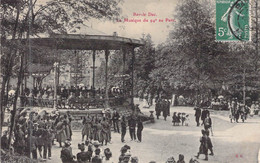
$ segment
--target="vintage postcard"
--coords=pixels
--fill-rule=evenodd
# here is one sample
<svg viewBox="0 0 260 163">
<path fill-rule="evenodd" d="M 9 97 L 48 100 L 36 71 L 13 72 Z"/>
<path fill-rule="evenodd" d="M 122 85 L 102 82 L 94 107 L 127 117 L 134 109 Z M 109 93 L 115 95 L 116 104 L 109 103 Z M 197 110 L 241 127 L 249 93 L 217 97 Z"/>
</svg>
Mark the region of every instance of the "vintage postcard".
<svg viewBox="0 0 260 163">
<path fill-rule="evenodd" d="M 41 162 L 54 163 L 197 163 L 256 163 L 260 161 L 260 42 L 260 2 L 256 0 L 11 0 L 1 0 L 0 4 L 1 8 L 0 81 L 0 125 L 1 149 L 0 158 L 3 163 Z"/>
</svg>

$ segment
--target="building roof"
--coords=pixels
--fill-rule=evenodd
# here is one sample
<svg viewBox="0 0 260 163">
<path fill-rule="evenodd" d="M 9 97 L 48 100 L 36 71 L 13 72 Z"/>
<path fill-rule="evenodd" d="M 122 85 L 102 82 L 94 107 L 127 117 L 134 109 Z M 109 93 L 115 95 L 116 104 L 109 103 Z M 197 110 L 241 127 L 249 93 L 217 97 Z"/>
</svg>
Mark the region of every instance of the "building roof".
<svg viewBox="0 0 260 163">
<path fill-rule="evenodd" d="M 112 35 L 108 35 L 102 32 L 91 28 L 83 24 L 81 24 L 69 30 L 67 34 L 55 33 L 49 34 L 45 33 L 41 33 L 36 35 L 31 36 L 30 38 L 32 45 L 40 46 L 44 46 L 56 49 L 73 50 L 119 50 L 123 48 L 136 47 L 142 46 L 144 45 L 144 41 L 136 39 L 134 39 L 123 37 L 118 36 L 115 31 Z M 28 39 L 22 39 L 25 43 Z"/>
</svg>

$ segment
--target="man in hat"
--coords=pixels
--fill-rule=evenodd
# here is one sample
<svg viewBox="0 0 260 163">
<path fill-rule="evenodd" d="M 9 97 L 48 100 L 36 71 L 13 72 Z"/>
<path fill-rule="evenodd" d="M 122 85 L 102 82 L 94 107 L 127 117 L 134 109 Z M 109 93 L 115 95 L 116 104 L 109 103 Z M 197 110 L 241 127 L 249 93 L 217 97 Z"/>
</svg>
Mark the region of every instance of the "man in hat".
<svg viewBox="0 0 260 163">
<path fill-rule="evenodd" d="M 141 118 L 138 119 L 137 130 L 137 134 L 138 142 L 141 142 L 142 140 L 142 136 L 143 124 Z"/>
<path fill-rule="evenodd" d="M 162 105 L 161 108 L 162 106 L 164 121 L 165 119 L 165 122 L 168 115 L 168 111 L 169 113 L 168 108 L 168 102 L 165 100 L 162 101 Z"/>
<path fill-rule="evenodd" d="M 93 157 L 91 162 L 94 163 L 102 163 L 102 158 L 100 156 L 101 150 L 100 149 L 96 149 L 95 152 L 95 156 Z"/>
<path fill-rule="evenodd" d="M 38 123 L 35 123 L 34 126 L 33 135 L 35 135 L 36 139 L 36 145 L 40 156 L 42 159 L 42 148 L 44 144 L 44 140 L 42 136 L 44 131 L 44 130 L 40 125 L 39 127 Z"/>
<path fill-rule="evenodd" d="M 62 161 L 62 163 L 72 163 L 76 162 L 74 160 L 75 156 L 72 154 L 72 150 L 71 146 L 70 148 L 71 144 L 69 140 L 67 140 L 63 143 L 65 144 L 61 151 L 61 155 L 60 157 Z"/>
<path fill-rule="evenodd" d="M 202 108 L 201 118 L 202 122 L 201 126 L 202 125 L 204 124 L 204 121 L 207 115 L 207 112 L 205 108 Z"/>
<path fill-rule="evenodd" d="M 114 130 L 114 132 L 116 132 L 120 133 L 119 126 L 118 122 L 120 117 L 119 113 L 115 110 L 117 109 L 114 109 L 113 115 L 112 118 Z"/>
<path fill-rule="evenodd" d="M 124 116 L 123 115 L 121 122 L 121 141 L 122 143 L 126 141 L 125 140 L 124 138 L 126 133 L 126 121 Z"/>
<path fill-rule="evenodd" d="M 83 142 L 82 144 L 78 144 L 78 149 L 80 149 L 81 153 L 80 151 L 77 155 L 77 159 L 78 163 L 84 163 L 91 160 L 92 153 L 88 152 L 90 151 L 85 152 L 85 145 Z"/>
<path fill-rule="evenodd" d="M 53 137 L 52 133 L 52 129 L 50 127 L 44 130 L 42 135 L 44 143 L 44 145 L 43 158 L 46 159 L 47 151 L 48 153 L 48 159 L 51 159 L 52 141 Z"/>
<path fill-rule="evenodd" d="M 155 110 L 157 118 L 158 120 L 161 112 L 161 99 L 159 99 L 156 101 Z"/>
<path fill-rule="evenodd" d="M 177 163 L 185 163 L 184 159 L 184 155 L 180 154 L 179 155 L 179 161 L 178 159 Z"/>
<path fill-rule="evenodd" d="M 131 136 L 131 141 L 134 140 L 136 140 L 136 121 L 133 116 L 133 114 L 128 121 L 129 128 L 130 138 Z"/>
<path fill-rule="evenodd" d="M 201 109 L 200 108 L 196 106 L 194 109 L 195 111 L 195 120 L 197 124 L 198 127 L 200 125 L 199 121 L 201 114 Z"/>
</svg>

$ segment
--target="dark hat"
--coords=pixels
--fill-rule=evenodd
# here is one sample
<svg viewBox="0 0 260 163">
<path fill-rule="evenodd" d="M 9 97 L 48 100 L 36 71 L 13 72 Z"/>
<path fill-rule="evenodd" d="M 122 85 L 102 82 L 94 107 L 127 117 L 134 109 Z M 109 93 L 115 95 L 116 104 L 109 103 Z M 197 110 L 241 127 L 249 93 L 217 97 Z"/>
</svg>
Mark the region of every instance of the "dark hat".
<svg viewBox="0 0 260 163">
<path fill-rule="evenodd" d="M 99 155 L 101 151 L 98 147 L 95 151 L 95 154 L 98 155 Z"/>
<path fill-rule="evenodd" d="M 131 147 L 127 145 L 122 146 L 124 147 L 128 150 L 129 149 L 131 149 Z"/>
<path fill-rule="evenodd" d="M 78 144 L 78 149 L 83 150 L 85 149 L 85 144 L 83 143 L 79 144 L 81 143 Z"/>
<path fill-rule="evenodd" d="M 180 154 L 179 155 L 179 160 L 177 161 L 184 161 L 184 155 Z"/>
<path fill-rule="evenodd" d="M 111 157 L 112 155 L 112 154 L 109 148 L 106 148 L 104 151 L 105 156 L 107 157 Z"/>
<path fill-rule="evenodd" d="M 126 153 L 127 152 L 127 148 L 123 147 L 122 147 L 120 151 L 122 152 L 120 153 Z"/>
</svg>

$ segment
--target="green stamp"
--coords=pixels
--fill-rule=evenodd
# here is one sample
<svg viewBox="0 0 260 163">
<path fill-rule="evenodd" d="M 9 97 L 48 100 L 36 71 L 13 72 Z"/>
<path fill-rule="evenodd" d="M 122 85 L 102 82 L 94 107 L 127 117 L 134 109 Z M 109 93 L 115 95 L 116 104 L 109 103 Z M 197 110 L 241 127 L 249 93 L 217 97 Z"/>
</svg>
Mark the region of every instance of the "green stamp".
<svg viewBox="0 0 260 163">
<path fill-rule="evenodd" d="M 249 24 L 250 20 L 249 13 L 249 0 L 216 0 L 216 40 L 219 41 L 249 41 L 250 39 L 250 29 Z"/>
</svg>

